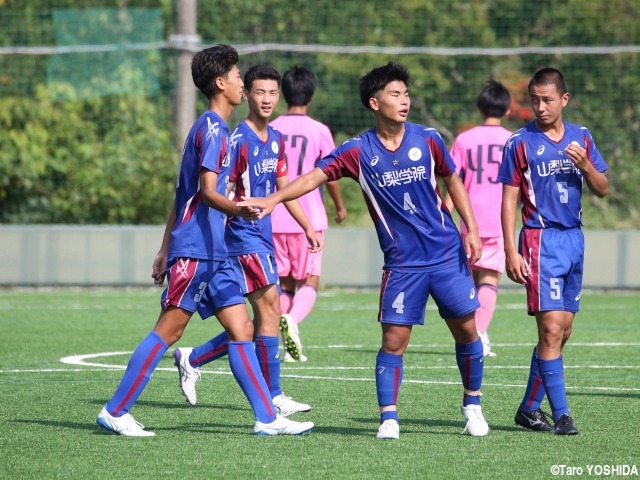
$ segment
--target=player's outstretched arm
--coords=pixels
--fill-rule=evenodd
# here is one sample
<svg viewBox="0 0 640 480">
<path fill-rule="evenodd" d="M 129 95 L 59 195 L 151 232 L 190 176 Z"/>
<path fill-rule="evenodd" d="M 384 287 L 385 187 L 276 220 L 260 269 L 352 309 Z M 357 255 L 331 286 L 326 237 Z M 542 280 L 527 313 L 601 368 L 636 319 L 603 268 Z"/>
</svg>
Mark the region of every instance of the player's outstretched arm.
<svg viewBox="0 0 640 480">
<path fill-rule="evenodd" d="M 202 197 L 206 205 L 222 212 L 230 216 L 239 216 L 249 220 L 258 219 L 259 210 L 251 208 L 243 208 L 239 206 L 233 201 L 217 192 L 217 188 L 218 174 L 212 171 L 206 169 L 202 169 L 200 175 L 200 181 Z"/>
<path fill-rule="evenodd" d="M 467 192 L 463 184 L 458 175 L 456 173 L 443 178 L 448 193 L 454 206 L 467 228 L 467 234 L 464 240 L 464 245 L 467 258 L 471 263 L 476 263 L 480 258 L 482 254 L 482 244 L 479 235 L 479 230 L 471 205 Z"/>
<path fill-rule="evenodd" d="M 504 184 L 503 191 L 501 209 L 501 222 L 503 233 L 505 254 L 506 258 L 506 272 L 509 278 L 513 281 L 520 284 L 525 285 L 528 274 L 528 270 L 523 257 L 518 253 L 515 240 L 516 211 L 520 188 Z"/>
<path fill-rule="evenodd" d="M 339 184 L 337 180 L 336 181 L 328 182 L 326 184 L 327 190 L 335 206 L 336 216 L 334 217 L 334 221 L 339 224 L 345 219 L 347 215 L 347 211 L 344 205 Z"/>
<path fill-rule="evenodd" d="M 316 233 L 311 222 L 310 222 L 303 209 L 300 203 L 297 199 L 286 201 L 282 203 L 294 219 L 304 231 L 308 241 L 308 247 L 311 253 L 318 253 L 322 248 L 322 242 Z M 278 191 L 284 188 L 289 184 L 288 177 L 284 176 L 276 179 L 276 184 Z"/>
<path fill-rule="evenodd" d="M 279 190 L 267 197 L 257 198 L 259 197 L 245 198 L 237 204 L 240 207 L 248 207 L 262 210 L 258 218 L 262 218 L 271 212 L 278 203 L 295 199 L 313 190 L 323 183 L 326 183 L 328 179 L 327 175 L 319 168 L 314 168 L 314 170 L 296 179 L 281 190 Z"/>
</svg>

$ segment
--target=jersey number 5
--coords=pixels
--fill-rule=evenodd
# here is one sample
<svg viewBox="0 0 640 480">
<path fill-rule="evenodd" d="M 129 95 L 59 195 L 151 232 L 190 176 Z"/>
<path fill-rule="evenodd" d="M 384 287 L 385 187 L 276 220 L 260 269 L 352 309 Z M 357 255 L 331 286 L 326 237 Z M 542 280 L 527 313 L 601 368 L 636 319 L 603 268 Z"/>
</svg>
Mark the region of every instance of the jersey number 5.
<svg viewBox="0 0 640 480">
<path fill-rule="evenodd" d="M 559 196 L 560 202 L 565 204 L 568 203 L 568 193 L 567 182 L 558 182 L 557 184 L 557 188 L 559 192 Z"/>
</svg>

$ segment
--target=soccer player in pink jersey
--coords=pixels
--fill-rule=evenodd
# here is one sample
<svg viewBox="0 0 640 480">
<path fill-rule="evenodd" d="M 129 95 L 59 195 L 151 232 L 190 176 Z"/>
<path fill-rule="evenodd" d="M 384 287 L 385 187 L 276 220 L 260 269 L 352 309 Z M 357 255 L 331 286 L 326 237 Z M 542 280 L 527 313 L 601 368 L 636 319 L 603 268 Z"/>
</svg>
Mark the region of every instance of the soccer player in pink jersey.
<svg viewBox="0 0 640 480">
<path fill-rule="evenodd" d="M 306 236 L 300 226 L 281 203 L 274 210 L 271 216 L 274 245 L 281 286 L 280 302 L 282 313 L 281 328 L 286 344 L 296 346 L 285 351 L 284 361 L 306 361 L 306 357 L 302 352 L 298 326 L 309 315 L 316 301 L 322 262 L 322 252 L 310 253 Z M 316 79 L 311 71 L 303 67 L 295 66 L 283 74 L 282 89 L 288 108 L 287 113 L 272 121 L 271 125 L 282 133 L 285 140 L 289 182 L 313 170 L 319 160 L 336 148 L 329 127 L 306 115 L 316 89 Z M 319 187 L 298 199 L 306 215 L 312 223 L 319 237 L 323 240 L 323 232 L 329 227 L 322 191 Z M 337 181 L 327 183 L 327 189 L 336 209 L 335 222 L 341 223 L 347 215 Z"/>
<path fill-rule="evenodd" d="M 461 178 L 466 189 L 479 227 L 479 232 L 483 246 L 481 259 L 472 268 L 474 280 L 477 290 L 480 306 L 475 315 L 476 326 L 483 344 L 484 356 L 495 356 L 489 340 L 488 329 L 494 314 L 497 299 L 499 279 L 505 268 L 505 259 L 503 239 L 500 217 L 500 210 L 502 195 L 502 185 L 497 179 L 503 148 L 511 133 L 501 125 L 502 118 L 509 113 L 511 99 L 508 90 L 499 82 L 490 79 L 477 97 L 477 107 L 483 118 L 483 123 L 460 134 L 455 140 L 450 153 L 456 165 L 456 171 Z M 460 225 L 461 234 L 466 236 L 467 230 L 465 224 L 461 220 Z M 445 200 L 448 207 L 452 210 L 453 204 L 448 194 Z"/>
</svg>

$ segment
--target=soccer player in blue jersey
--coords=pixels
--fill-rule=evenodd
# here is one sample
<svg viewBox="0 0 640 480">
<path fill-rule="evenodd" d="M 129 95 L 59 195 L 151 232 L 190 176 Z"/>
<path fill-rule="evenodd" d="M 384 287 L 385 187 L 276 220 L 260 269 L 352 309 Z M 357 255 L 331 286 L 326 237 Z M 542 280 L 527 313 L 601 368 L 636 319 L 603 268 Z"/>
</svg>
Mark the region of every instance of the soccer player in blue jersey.
<svg viewBox="0 0 640 480">
<path fill-rule="evenodd" d="M 481 257 L 481 244 L 476 223 L 465 188 L 455 172 L 455 166 L 440 135 L 435 129 L 407 122 L 410 108 L 409 73 L 403 65 L 392 62 L 367 72 L 360 80 L 361 102 L 375 114 L 375 127 L 344 143 L 319 162 L 316 168 L 265 199 L 251 199 L 240 204 L 263 209 L 261 216 L 270 212 L 277 203 L 299 197 L 323 183 L 347 176 L 359 183 L 376 229 L 384 260 L 378 319 L 382 327 L 382 345 L 376 360 L 376 386 L 380 414 L 379 439 L 399 439 L 398 395 L 403 376 L 403 355 L 408 345 L 413 325 L 423 325 L 428 297 L 432 295 L 455 340 L 456 357 L 464 389 L 462 411 L 466 420 L 465 432 L 473 436 L 487 436 L 489 429 L 480 406 L 480 391 L 483 374 L 483 347 L 475 326 L 474 313 L 479 304 L 468 262 L 475 262 Z M 437 177 L 441 177 L 468 231 L 463 242 L 449 212 L 444 205 L 439 191 Z"/>
<path fill-rule="evenodd" d="M 567 407 L 563 368 L 562 349 L 571 334 L 574 317 L 579 308 L 582 284 L 584 245 L 581 217 L 581 202 L 583 181 L 598 198 L 608 194 L 607 165 L 596 147 L 588 128 L 563 121 L 562 113 L 569 100 L 569 94 L 562 73 L 554 68 L 543 68 L 534 74 L 528 86 L 531 104 L 535 117 L 534 121 L 514 133 L 506 143 L 498 179 L 503 185 L 501 214 L 508 278 L 526 287 L 528 314 L 536 317 L 539 342 L 533 351 L 528 382 L 523 400 L 514 418 L 517 424 L 534 431 L 551 431 L 559 435 L 579 434 Z M 520 233 L 517 250 L 515 241 L 516 207 L 520 199 L 523 228 Z M 546 392 L 554 421 L 553 427 L 540 407 Z"/>
<path fill-rule="evenodd" d="M 176 187 L 175 201 L 168 219 L 162 246 L 154 265 L 154 280 L 161 284 L 165 278 L 164 259 L 168 258 L 166 273 L 168 285 L 161 298 L 161 312 L 154 328 L 134 350 L 119 386 L 97 417 L 99 427 L 126 436 L 155 436 L 133 418 L 129 411 L 146 386 L 154 369 L 170 346 L 179 340 L 191 317 L 196 310 L 203 319 L 215 314 L 229 336 L 228 355 L 231 370 L 253 409 L 256 418 L 254 433 L 258 435 L 301 434 L 311 430 L 313 422 L 298 423 L 278 415 L 269 395 L 269 389 L 261 373 L 253 343 L 253 327 L 236 277 L 230 264 L 224 239 L 224 215 L 238 215 L 250 219 L 256 217 L 252 210 L 240 207 L 226 197 L 229 172 L 228 129 L 226 121 L 236 105 L 240 104 L 243 92 L 243 82 L 237 65 L 239 60 L 237 50 L 227 45 L 217 45 L 195 54 L 191 66 L 194 83 L 209 101 L 209 108 L 196 120 L 186 140 Z"/>
<path fill-rule="evenodd" d="M 225 238 L 231 263 L 240 281 L 242 292 L 248 299 L 254 312 L 256 354 L 264 377 L 269 387 L 273 402 L 279 414 L 286 416 L 298 412 L 311 410 L 311 406 L 297 402 L 283 393 L 280 383 L 279 330 L 281 313 L 278 286 L 278 273 L 275 256 L 270 215 L 261 219 L 246 219 L 239 215 L 229 215 L 225 232 Z M 284 138 L 268 122 L 279 100 L 280 76 L 275 68 L 265 65 L 257 65 L 248 69 L 244 76 L 244 93 L 249 105 L 249 113 L 247 119 L 240 123 L 230 137 L 231 149 L 231 169 L 229 189 L 232 193 L 232 199 L 238 203 L 242 197 L 264 197 L 288 184 L 288 176 Z M 227 354 L 228 337 L 226 332 L 195 348 L 179 348 L 174 351 L 175 363 L 180 373 L 180 386 L 188 402 L 194 405 L 197 400 L 195 385 L 200 376 L 199 367 Z M 285 203 L 287 209 L 296 220 L 305 233 L 310 251 L 317 252 L 321 247 L 321 240 L 298 201 L 293 200 Z"/>
</svg>

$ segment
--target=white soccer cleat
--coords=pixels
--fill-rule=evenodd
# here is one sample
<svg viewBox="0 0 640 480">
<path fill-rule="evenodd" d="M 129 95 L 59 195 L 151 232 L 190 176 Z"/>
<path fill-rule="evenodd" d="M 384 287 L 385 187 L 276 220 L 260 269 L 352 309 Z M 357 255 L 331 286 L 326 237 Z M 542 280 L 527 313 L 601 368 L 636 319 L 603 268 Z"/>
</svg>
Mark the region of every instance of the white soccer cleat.
<svg viewBox="0 0 640 480">
<path fill-rule="evenodd" d="M 155 436 L 155 433 L 144 429 L 144 425 L 136 421 L 131 414 L 127 413 L 119 417 L 115 417 L 110 414 L 105 407 L 103 407 L 96 420 L 99 429 L 103 429 L 120 435 L 134 437 L 150 437 Z"/>
<path fill-rule="evenodd" d="M 284 354 L 283 361 L 286 363 L 295 363 L 296 361 L 286 350 Z M 300 355 L 299 360 L 296 360 L 300 362 L 305 362 L 307 361 L 307 357 L 305 355 L 301 354 Z"/>
<path fill-rule="evenodd" d="M 467 422 L 462 433 L 466 433 L 471 436 L 478 437 L 487 435 L 489 431 L 489 427 L 482 413 L 481 405 L 469 405 L 467 406 L 462 406 L 461 410 Z"/>
<path fill-rule="evenodd" d="M 273 398 L 273 404 L 276 409 L 277 413 L 285 417 L 286 417 L 294 413 L 303 412 L 307 412 L 311 411 L 312 407 L 307 404 L 297 402 L 283 393 L 282 393 Z"/>
<path fill-rule="evenodd" d="M 485 333 L 478 332 L 480 338 L 482 342 L 483 348 L 483 356 L 486 357 L 495 357 L 496 355 L 491 349 L 491 344 L 488 335 L 488 333 L 484 332 Z"/>
<path fill-rule="evenodd" d="M 296 422 L 288 419 L 281 415 L 277 414 L 276 419 L 270 423 L 264 423 L 256 421 L 254 428 L 254 434 L 260 436 L 289 435 L 301 435 L 310 432 L 314 426 L 314 422 Z"/>
<path fill-rule="evenodd" d="M 287 314 L 282 314 L 279 327 L 281 332 L 282 332 L 285 350 L 289 353 L 294 360 L 299 360 L 302 352 L 302 347 L 300 339 L 298 325 L 293 320 L 291 316 Z"/>
<path fill-rule="evenodd" d="M 178 370 L 180 379 L 179 384 L 183 394 L 191 405 L 196 405 L 197 399 L 195 384 L 201 379 L 201 374 L 200 369 L 192 366 L 189 361 L 189 357 L 193 349 L 194 348 L 178 348 L 174 350 L 173 355 L 175 359 L 174 364 Z"/>
<path fill-rule="evenodd" d="M 379 439 L 395 440 L 399 439 L 399 425 L 397 421 L 393 419 L 386 419 L 380 426 L 376 438 Z"/>
</svg>

